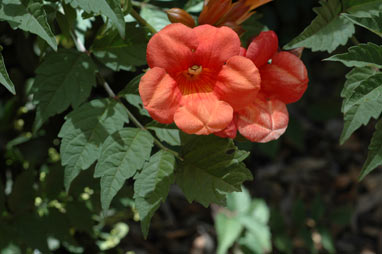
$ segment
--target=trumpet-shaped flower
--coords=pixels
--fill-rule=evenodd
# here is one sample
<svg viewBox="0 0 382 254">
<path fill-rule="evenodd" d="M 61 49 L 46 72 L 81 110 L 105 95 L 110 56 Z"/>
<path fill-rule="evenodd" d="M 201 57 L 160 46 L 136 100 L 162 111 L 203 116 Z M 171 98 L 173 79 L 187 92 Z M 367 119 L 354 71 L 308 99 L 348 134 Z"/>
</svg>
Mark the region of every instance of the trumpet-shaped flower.
<svg viewBox="0 0 382 254">
<path fill-rule="evenodd" d="M 245 108 L 256 96 L 260 88 L 260 74 L 254 63 L 246 57 L 240 56 L 240 41 L 236 33 L 228 27 L 217 28 L 209 25 L 198 26 L 192 29 L 182 24 L 177 23 L 169 25 L 152 37 L 148 44 L 147 51 L 147 61 L 150 68 L 140 81 L 139 90 L 143 104 L 153 119 L 166 124 L 174 122 L 182 130 L 187 133 L 205 135 L 220 131 L 230 125 L 233 119 L 233 112 Z"/>
<path fill-rule="evenodd" d="M 234 138 L 238 130 L 243 136 L 252 141 L 262 143 L 277 139 L 284 133 L 287 127 L 289 118 L 286 104 L 295 102 L 301 98 L 307 87 L 308 81 L 307 71 L 302 61 L 295 55 L 284 51 L 278 52 L 278 39 L 276 34 L 272 31 L 263 32 L 252 41 L 247 50 L 241 49 L 240 55 L 245 56 L 250 59 L 259 68 L 261 79 L 261 89 L 257 96 L 253 97 L 252 102 L 244 108 L 235 111 L 234 119 L 227 128 L 214 134 L 223 137 L 227 137 Z"/>
</svg>

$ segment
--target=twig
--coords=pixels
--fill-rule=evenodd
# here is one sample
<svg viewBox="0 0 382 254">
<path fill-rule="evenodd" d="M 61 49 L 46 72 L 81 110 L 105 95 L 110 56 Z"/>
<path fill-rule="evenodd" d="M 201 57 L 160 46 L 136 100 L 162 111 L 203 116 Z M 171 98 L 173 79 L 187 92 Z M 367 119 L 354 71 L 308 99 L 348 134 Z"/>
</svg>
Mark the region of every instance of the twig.
<svg viewBox="0 0 382 254">
<path fill-rule="evenodd" d="M 147 130 L 131 112 L 122 102 L 118 96 L 116 96 L 112 89 L 110 87 L 104 79 L 103 78 L 99 80 L 103 80 L 103 85 L 106 91 L 110 97 L 116 100 L 123 106 L 127 113 L 129 117 L 129 118 L 136 126 L 142 130 L 149 132 L 152 137 L 153 137 L 154 143 L 157 147 L 163 150 L 171 153 L 177 158 L 182 161 L 183 161 L 183 158 L 179 156 L 180 155 L 176 152 L 166 147 L 154 136 Z"/>
<path fill-rule="evenodd" d="M 155 28 L 149 24 L 146 20 L 141 17 L 140 14 L 135 11 L 134 8 L 131 8 L 130 14 L 142 25 L 145 26 L 149 29 L 152 34 L 155 34 L 157 32 Z"/>
</svg>

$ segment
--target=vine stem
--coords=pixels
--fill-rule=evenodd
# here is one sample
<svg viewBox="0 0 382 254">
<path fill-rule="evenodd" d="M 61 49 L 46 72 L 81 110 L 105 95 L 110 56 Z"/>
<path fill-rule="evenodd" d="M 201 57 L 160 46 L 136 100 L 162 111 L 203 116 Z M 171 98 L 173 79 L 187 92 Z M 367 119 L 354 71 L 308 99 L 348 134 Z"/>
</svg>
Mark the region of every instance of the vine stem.
<svg viewBox="0 0 382 254">
<path fill-rule="evenodd" d="M 352 43 L 357 46 L 357 45 L 361 44 L 360 43 L 357 38 L 353 35 L 351 38 Z"/>
<path fill-rule="evenodd" d="M 141 25 L 145 26 L 149 29 L 152 34 L 153 34 L 157 33 L 156 29 L 152 26 L 143 18 L 142 17 L 139 13 L 134 10 L 134 8 L 131 8 L 130 13 Z"/>
<path fill-rule="evenodd" d="M 124 104 L 112 89 L 100 73 L 101 72 L 96 72 L 96 76 L 98 80 L 103 86 L 107 94 L 112 98 L 120 103 L 128 114 L 129 118 L 136 126 L 142 130 L 146 131 L 153 137 L 154 143 L 157 147 L 163 150 L 173 154 L 175 157 L 181 161 L 185 161 L 184 160 L 176 151 L 170 149 L 165 146 L 153 135 L 147 130 L 131 112 Z M 72 38 L 75 43 L 77 50 L 86 54 L 90 55 L 90 53 L 85 47 L 80 40 L 77 39 L 74 33 L 71 33 Z"/>
</svg>

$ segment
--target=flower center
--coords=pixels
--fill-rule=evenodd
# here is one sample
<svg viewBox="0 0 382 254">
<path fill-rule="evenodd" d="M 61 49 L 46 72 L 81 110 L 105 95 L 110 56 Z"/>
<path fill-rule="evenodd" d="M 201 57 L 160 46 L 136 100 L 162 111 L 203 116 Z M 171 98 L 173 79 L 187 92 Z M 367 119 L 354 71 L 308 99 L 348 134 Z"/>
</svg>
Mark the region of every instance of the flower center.
<svg viewBox="0 0 382 254">
<path fill-rule="evenodd" d="M 202 66 L 196 65 L 194 65 L 190 67 L 189 66 L 187 74 L 191 77 L 199 75 L 202 71 L 203 67 L 202 69 Z"/>
</svg>

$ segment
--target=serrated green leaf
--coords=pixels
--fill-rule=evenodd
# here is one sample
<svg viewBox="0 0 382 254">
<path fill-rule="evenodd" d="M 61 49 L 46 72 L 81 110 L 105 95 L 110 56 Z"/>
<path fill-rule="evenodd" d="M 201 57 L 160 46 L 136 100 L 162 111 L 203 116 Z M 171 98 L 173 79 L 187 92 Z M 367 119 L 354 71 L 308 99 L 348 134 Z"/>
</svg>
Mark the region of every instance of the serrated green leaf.
<svg viewBox="0 0 382 254">
<path fill-rule="evenodd" d="M 148 129 L 154 131 L 156 135 L 160 140 L 160 141 L 165 142 L 173 146 L 179 146 L 181 145 L 180 134 L 180 130 L 177 128 L 175 124 L 165 125 L 167 124 L 161 124 L 155 121 L 153 121 L 146 125 L 147 130 Z"/>
<path fill-rule="evenodd" d="M 141 9 L 140 14 L 146 21 L 156 29 L 156 31 L 160 31 L 162 29 L 167 25 L 171 23 L 168 18 L 166 13 L 162 10 L 158 8 L 153 8 L 147 5 L 143 5 Z"/>
<path fill-rule="evenodd" d="M 230 218 L 225 215 L 226 214 L 220 213 L 216 215 L 215 224 L 218 243 L 217 250 L 217 254 L 226 254 L 229 248 L 230 248 L 240 235 L 244 228 L 241 223 L 240 223 L 234 218 Z"/>
<path fill-rule="evenodd" d="M 340 54 L 335 55 L 325 59 L 325 60 L 330 61 L 338 61 L 342 63 L 348 67 L 369 67 L 382 68 L 382 46 L 379 46 L 370 42 L 366 44 L 360 44 L 356 46 L 351 47 L 348 49 L 348 53 Z"/>
<path fill-rule="evenodd" d="M 346 105 L 346 100 L 348 100 L 354 92 L 354 89 L 358 87 L 362 81 L 366 80 L 377 72 L 374 68 L 364 67 L 362 68 L 353 68 L 350 72 L 346 74 L 346 82 L 345 82 L 343 90 L 341 92 L 341 97 L 345 99 L 344 105 L 345 103 Z M 341 112 L 345 112 L 343 108 Z"/>
<path fill-rule="evenodd" d="M 77 18 L 77 11 L 69 5 L 65 4 L 62 5 L 64 12 L 65 13 L 57 12 L 56 17 L 57 22 L 62 32 L 69 38 L 71 38 L 71 36 L 74 30 L 76 24 Z"/>
<path fill-rule="evenodd" d="M 34 100 L 38 105 L 38 111 L 40 112 L 42 121 L 46 121 L 49 117 L 62 112 L 67 109 L 71 104 L 73 108 L 75 108 L 85 101 L 88 97 L 90 95 L 91 89 L 96 83 L 95 77 L 96 67 L 89 56 L 80 52 L 72 50 L 60 50 L 59 52 L 55 52 L 48 55 L 43 63 L 36 69 L 36 79 L 33 85 L 34 93 Z"/>
<path fill-rule="evenodd" d="M 342 1 L 343 5 L 343 8 L 347 13 L 366 16 L 371 15 L 375 15 L 381 9 L 382 5 L 381 1 L 379 0 L 344 0 Z"/>
<path fill-rule="evenodd" d="M 242 182 L 248 180 L 252 179 L 250 171 L 240 162 L 245 159 L 248 153 L 237 150 L 232 141 L 233 140 L 223 139 L 210 135 L 212 136 L 207 136 L 189 137 L 182 145 L 183 150 L 181 152 L 184 161 L 180 163 L 176 178 L 176 182 L 180 186 L 189 202 L 195 200 L 207 207 L 210 203 L 225 204 L 225 194 L 236 191 L 240 191 Z"/>
<path fill-rule="evenodd" d="M 367 124 L 371 118 L 377 119 L 380 115 L 382 111 L 382 74 L 378 73 L 370 77 L 362 82 L 354 91 L 353 95 L 349 99 L 344 107 L 345 116 L 344 117 L 345 122 L 343 131 L 340 138 L 340 143 L 343 144 L 351 135 L 351 134 L 361 126 Z"/>
<path fill-rule="evenodd" d="M 15 95 L 16 94 L 15 87 L 13 83 L 9 77 L 8 73 L 5 66 L 3 57 L 1 53 L 0 54 L 0 84 L 1 84 L 7 88 L 11 93 Z"/>
<path fill-rule="evenodd" d="M 305 47 L 309 48 L 313 51 L 327 51 L 330 53 L 336 49 L 340 45 L 345 45 L 348 40 L 353 34 L 355 32 L 354 25 L 349 20 L 344 17 L 339 15 L 342 11 L 341 0 L 332 0 L 324 1 L 320 1 L 321 6 L 313 9 L 317 16 L 307 28 L 299 35 L 286 45 L 284 47 L 285 49 L 289 49 L 301 47 Z"/>
<path fill-rule="evenodd" d="M 376 129 L 371 140 L 369 147 L 368 146 L 369 151 L 367 159 L 361 171 L 361 173 L 359 179 L 361 180 L 370 173 L 377 167 L 381 165 L 382 165 L 382 120 L 379 120 L 375 127 Z"/>
<path fill-rule="evenodd" d="M 71 4 L 74 9 L 78 7 L 82 9 L 88 13 L 101 14 L 109 18 L 117 28 L 120 35 L 123 39 L 125 36 L 125 27 L 124 16 L 120 4 L 120 0 L 91 0 L 93 1 L 85 0 L 65 0 L 65 3 Z"/>
<path fill-rule="evenodd" d="M 379 12 L 378 14 L 365 17 L 359 17 L 355 15 L 345 14 L 342 15 L 353 23 L 363 27 L 367 29 L 381 37 L 382 37 L 382 12 Z"/>
<path fill-rule="evenodd" d="M 146 65 L 146 51 L 147 43 L 146 32 L 141 28 L 136 26 L 136 23 L 130 23 L 126 24 L 127 35 L 125 40 L 120 37 L 115 29 L 109 29 L 97 36 L 97 37 L 91 48 L 91 50 L 97 58 L 109 68 L 115 71 L 123 70 L 128 71 L 133 71 L 135 66 Z"/>
<path fill-rule="evenodd" d="M 101 145 L 109 135 L 121 129 L 126 121 L 128 123 L 128 116 L 121 104 L 113 100 L 107 99 L 97 99 L 85 104 L 74 110 L 66 116 L 66 120 L 58 135 L 62 140 L 60 148 L 61 160 L 62 165 L 65 166 L 65 174 L 64 183 L 67 191 L 71 183 L 81 170 L 87 169 L 98 159 Z"/>
<path fill-rule="evenodd" d="M 94 177 L 101 177 L 101 203 L 104 210 L 108 209 L 113 198 L 121 188 L 126 180 L 133 176 L 137 171 L 142 168 L 145 161 L 148 160 L 150 155 L 153 144 L 153 138 L 148 132 L 140 129 L 132 128 L 125 128 L 114 133 L 106 139 L 101 148 L 101 155 L 99 159 L 95 170 Z"/>
<path fill-rule="evenodd" d="M 4 20 L 8 22 L 13 29 L 21 29 L 27 32 L 33 33 L 39 36 L 43 39 L 55 50 L 57 50 L 57 43 L 54 35 L 47 21 L 46 14 L 44 10 L 43 5 L 40 1 L 34 0 L 25 1 L 19 0 L 4 0 L 0 2 L 0 20 Z"/>
<path fill-rule="evenodd" d="M 170 186 L 174 181 L 175 158 L 173 154 L 165 151 L 160 151 L 151 157 L 149 162 L 145 165 L 140 174 L 135 177 L 134 192 L 135 204 L 140 216 L 142 231 L 145 237 L 147 237 L 151 217 L 158 208 L 161 202 L 165 201 L 169 191 Z"/>
</svg>

